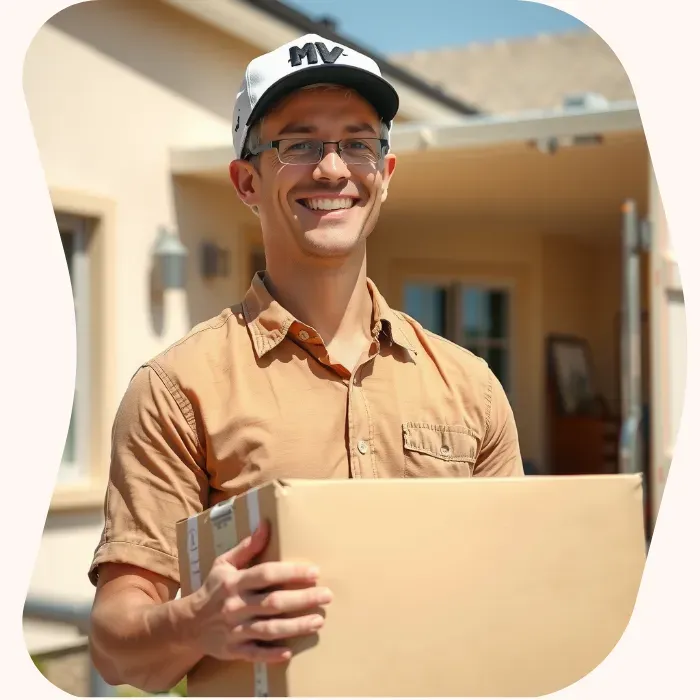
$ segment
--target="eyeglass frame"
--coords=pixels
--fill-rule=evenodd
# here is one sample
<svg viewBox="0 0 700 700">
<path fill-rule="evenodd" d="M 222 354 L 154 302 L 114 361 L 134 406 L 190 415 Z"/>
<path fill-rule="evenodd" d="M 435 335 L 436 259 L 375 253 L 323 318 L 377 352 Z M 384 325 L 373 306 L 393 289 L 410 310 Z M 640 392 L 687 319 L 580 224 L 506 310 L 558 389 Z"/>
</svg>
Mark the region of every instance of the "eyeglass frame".
<svg viewBox="0 0 700 700">
<path fill-rule="evenodd" d="M 319 139 L 300 139 L 292 137 L 287 137 L 270 141 L 258 147 L 255 151 L 248 149 L 243 159 L 247 159 L 260 155 L 264 152 L 270 150 L 276 150 L 278 159 L 282 164 L 289 165 L 317 165 L 322 161 L 325 156 L 325 149 L 326 145 L 333 145 L 337 147 L 336 153 L 346 165 L 360 165 L 366 163 L 370 163 L 375 164 L 379 162 L 388 154 L 389 148 L 389 143 L 388 139 L 377 137 L 349 137 L 336 141 L 326 141 Z M 284 141 L 296 141 L 320 142 L 322 146 L 318 160 L 314 162 L 304 163 L 287 163 L 281 160 L 279 149 L 279 144 Z M 348 163 L 343 159 L 342 152 L 343 150 L 340 145 L 344 141 L 351 141 L 354 140 L 370 140 L 379 141 L 380 147 L 380 154 L 376 160 L 369 160 L 362 163 Z"/>
</svg>

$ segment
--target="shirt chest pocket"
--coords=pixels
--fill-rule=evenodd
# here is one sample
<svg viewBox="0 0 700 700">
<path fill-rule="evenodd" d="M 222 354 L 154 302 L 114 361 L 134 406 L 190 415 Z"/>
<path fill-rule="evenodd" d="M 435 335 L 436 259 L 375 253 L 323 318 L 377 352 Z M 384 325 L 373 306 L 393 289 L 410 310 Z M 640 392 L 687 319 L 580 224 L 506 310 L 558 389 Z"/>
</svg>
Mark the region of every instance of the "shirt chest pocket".
<svg viewBox="0 0 700 700">
<path fill-rule="evenodd" d="M 404 454 L 404 477 L 467 477 L 472 476 L 479 448 L 479 439 L 474 431 L 464 426 L 412 422 L 402 423 Z"/>
</svg>

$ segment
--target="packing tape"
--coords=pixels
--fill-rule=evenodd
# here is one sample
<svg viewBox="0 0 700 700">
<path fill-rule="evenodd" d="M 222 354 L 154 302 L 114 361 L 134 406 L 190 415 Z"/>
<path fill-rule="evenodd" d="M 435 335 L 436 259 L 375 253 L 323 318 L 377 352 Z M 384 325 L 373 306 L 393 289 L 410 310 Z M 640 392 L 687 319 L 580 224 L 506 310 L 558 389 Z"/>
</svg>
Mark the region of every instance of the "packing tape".
<svg viewBox="0 0 700 700">
<path fill-rule="evenodd" d="M 260 525 L 260 509 L 257 489 L 249 491 L 246 495 L 246 502 L 248 514 L 248 523 L 251 536 Z M 269 697 L 269 689 L 267 669 L 266 665 L 262 663 L 254 663 L 254 677 L 255 697 Z"/>
<path fill-rule="evenodd" d="M 210 515 L 214 552 L 217 557 L 236 546 L 238 543 L 238 537 L 237 533 L 233 507 L 235 498 L 230 499 L 216 504 L 211 510 Z"/>
<path fill-rule="evenodd" d="M 199 557 L 198 522 L 196 516 L 190 516 L 187 522 L 187 541 L 190 576 L 190 586 L 192 591 L 197 590 L 202 584 Z"/>
<path fill-rule="evenodd" d="M 234 498 L 221 502 L 211 509 L 210 518 L 215 556 L 219 556 L 236 545 L 238 541 L 234 509 Z M 188 518 L 187 529 L 191 587 L 193 591 L 201 586 L 201 572 L 199 558 L 198 521 L 196 516 Z M 260 526 L 260 510 L 257 489 L 246 494 L 246 502 L 250 535 Z M 254 663 L 254 677 L 255 697 L 269 697 L 269 690 L 267 668 L 265 664 Z"/>
<path fill-rule="evenodd" d="M 251 536 L 260 524 L 260 513 L 258 493 L 257 488 L 248 492 L 246 496 L 248 511 L 248 517 L 250 532 Z"/>
</svg>

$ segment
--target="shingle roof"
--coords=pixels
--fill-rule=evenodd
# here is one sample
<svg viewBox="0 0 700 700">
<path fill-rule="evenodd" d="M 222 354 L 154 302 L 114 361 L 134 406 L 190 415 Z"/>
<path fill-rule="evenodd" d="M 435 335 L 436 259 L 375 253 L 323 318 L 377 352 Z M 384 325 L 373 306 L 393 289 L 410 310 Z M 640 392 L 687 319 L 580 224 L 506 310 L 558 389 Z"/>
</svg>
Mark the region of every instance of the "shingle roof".
<svg viewBox="0 0 700 700">
<path fill-rule="evenodd" d="M 610 101 L 636 99 L 624 68 L 608 45 L 593 31 L 585 30 L 506 41 L 502 40 L 486 44 L 476 43 L 466 46 L 388 56 L 390 61 L 403 67 L 450 94 L 490 113 L 508 113 L 532 109 L 545 109 L 560 106 L 567 94 L 589 92 L 601 94 Z"/>
<path fill-rule="evenodd" d="M 279 0 L 245 0 L 250 4 L 296 27 L 305 32 L 312 32 L 322 35 L 332 41 L 336 41 L 365 54 L 371 57 L 378 64 L 383 75 L 389 79 L 399 80 L 430 98 L 436 102 L 445 106 L 463 116 L 472 116 L 478 112 L 469 101 L 444 93 L 433 86 L 433 81 L 427 81 L 412 71 L 408 71 L 398 64 L 388 61 L 377 53 L 371 51 L 348 38 L 336 32 L 334 23 L 328 19 L 316 20 Z"/>
</svg>

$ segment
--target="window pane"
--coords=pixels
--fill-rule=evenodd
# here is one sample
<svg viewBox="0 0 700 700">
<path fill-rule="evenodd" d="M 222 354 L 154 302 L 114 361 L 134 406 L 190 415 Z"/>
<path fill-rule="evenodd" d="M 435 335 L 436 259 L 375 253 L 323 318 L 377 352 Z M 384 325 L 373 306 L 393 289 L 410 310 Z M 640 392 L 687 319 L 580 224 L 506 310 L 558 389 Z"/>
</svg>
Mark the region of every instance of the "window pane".
<svg viewBox="0 0 700 700">
<path fill-rule="evenodd" d="M 463 345 L 478 339 L 505 339 L 508 335 L 508 296 L 506 292 L 486 290 L 466 287 L 462 292 L 462 327 Z"/>
<path fill-rule="evenodd" d="M 68 265 L 68 269 L 71 281 L 73 285 L 73 273 L 72 266 L 74 250 L 74 236 L 69 233 L 61 232 L 60 234 L 65 256 Z"/>
<path fill-rule="evenodd" d="M 508 362 L 508 355 L 505 349 L 497 347 L 492 347 L 487 349 L 483 357 L 486 361 L 507 392 L 509 389 Z"/>
<path fill-rule="evenodd" d="M 509 323 L 508 316 L 508 297 L 506 293 L 499 291 L 490 291 L 486 296 L 487 310 L 487 314 L 489 321 L 489 337 L 495 339 L 503 339 L 508 337 L 508 327 Z"/>
<path fill-rule="evenodd" d="M 404 312 L 416 320 L 425 328 L 441 336 L 446 336 L 446 315 L 447 289 L 438 285 L 411 283 L 404 286 Z"/>
<path fill-rule="evenodd" d="M 462 295 L 462 326 L 463 344 L 467 343 L 471 340 L 487 337 L 488 332 L 488 320 L 485 310 L 485 297 L 482 290 L 475 288 L 464 288 Z"/>
<path fill-rule="evenodd" d="M 73 404 L 70 419 L 68 432 L 64 448 L 62 459 L 63 464 L 68 465 L 74 465 L 77 461 L 78 457 L 77 453 L 76 418 L 77 389 L 75 390 Z M 76 295 L 74 271 L 75 238 L 74 234 L 61 231 L 61 239 L 67 263 L 70 276 L 74 299 Z M 78 319 L 78 305 L 74 301 L 74 306 L 76 318 L 76 327 Z"/>
<path fill-rule="evenodd" d="M 460 336 L 462 345 L 485 360 L 508 392 L 509 391 L 508 358 L 509 296 L 506 291 L 463 286 L 461 293 L 461 319 Z"/>
<path fill-rule="evenodd" d="M 64 448 L 62 459 L 62 462 L 72 464 L 76 463 L 77 457 L 75 427 L 75 408 L 76 398 L 74 394 L 73 408 L 71 413 L 69 427 L 66 441 Z"/>
</svg>

